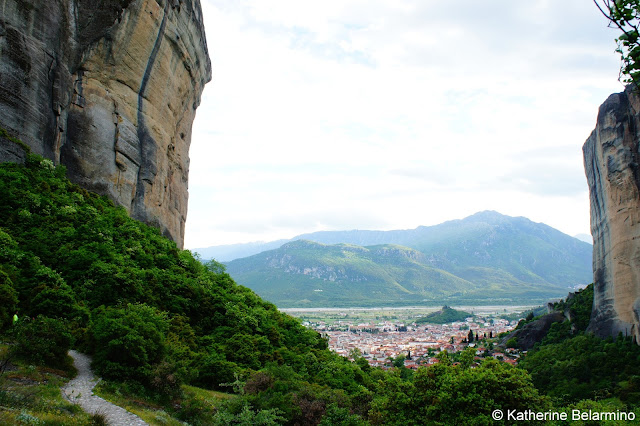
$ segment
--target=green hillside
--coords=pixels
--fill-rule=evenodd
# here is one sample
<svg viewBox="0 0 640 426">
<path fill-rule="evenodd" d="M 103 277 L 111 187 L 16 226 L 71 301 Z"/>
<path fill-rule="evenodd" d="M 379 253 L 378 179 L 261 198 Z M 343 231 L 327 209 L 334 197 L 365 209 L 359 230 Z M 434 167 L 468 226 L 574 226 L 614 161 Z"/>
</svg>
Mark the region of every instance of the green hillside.
<svg viewBox="0 0 640 426">
<path fill-rule="evenodd" d="M 383 231 L 325 231 L 302 235 L 276 249 L 228 262 L 230 272 L 234 278 L 280 306 L 366 306 L 379 304 L 442 303 L 543 303 L 549 298 L 561 297 L 571 287 L 592 282 L 592 246 L 541 223 L 536 223 L 522 217 L 510 217 L 491 211 L 484 211 L 460 220 L 449 221 L 438 225 L 407 230 Z M 388 257 L 376 256 L 375 246 L 395 246 L 414 253 L 411 263 L 402 256 Z M 256 244 L 232 246 L 236 253 L 249 253 L 258 251 Z M 225 257 L 231 254 L 223 247 L 205 249 L 210 256 L 216 252 Z M 282 242 L 259 244 L 263 248 L 277 246 Z M 347 257 L 341 244 L 350 247 L 351 255 Z M 311 240 L 319 245 L 310 245 Z"/>
<path fill-rule="evenodd" d="M 415 321 L 418 324 L 424 323 L 439 324 L 443 324 L 461 321 L 464 321 L 466 318 L 474 316 L 471 313 L 463 311 L 459 311 L 448 306 L 443 306 L 441 310 L 434 312 L 428 314 L 423 317 L 419 318 Z"/>
<path fill-rule="evenodd" d="M 387 245 L 368 247 L 362 247 L 346 244 L 326 245 L 303 240 L 299 240 L 286 244 L 282 248 L 228 263 L 228 271 L 239 282 L 251 288 L 263 297 L 281 306 L 346 306 L 375 304 L 383 300 L 394 302 L 416 302 L 426 298 L 445 297 L 453 291 L 462 293 L 474 285 L 444 271 L 429 267 L 423 263 L 424 257 L 420 252 L 404 247 Z"/>
<path fill-rule="evenodd" d="M 587 284 L 592 281 L 592 245 L 565 234 L 542 223 L 535 223 L 524 217 L 511 217 L 492 211 L 484 211 L 460 220 L 454 220 L 433 226 L 423 226 L 408 230 L 378 231 L 359 230 L 343 231 L 324 231 L 301 235 L 289 241 L 280 240 L 268 243 L 254 243 L 196 249 L 207 259 L 212 258 L 225 262 L 275 249 L 288 242 L 302 239 L 330 245 L 343 243 L 364 246 L 391 244 L 413 248 L 425 254 L 431 267 L 442 269 L 476 283 L 483 278 L 474 276 L 474 271 L 493 269 L 501 271 L 500 275 L 512 277 L 512 282 L 532 282 L 565 285 Z"/>
<path fill-rule="evenodd" d="M 304 306 L 360 306 L 437 303 L 448 301 L 471 303 L 488 303 L 535 299 L 540 300 L 565 294 L 566 288 L 535 278 L 523 282 L 503 270 L 488 268 L 460 268 L 461 276 L 433 267 L 431 259 L 417 250 L 396 245 L 381 245 L 365 247 L 348 244 L 327 245 L 305 240 L 297 240 L 276 249 L 228 263 L 228 272 L 239 282 L 281 307 Z"/>
<path fill-rule="evenodd" d="M 418 250 L 426 256 L 430 266 L 444 270 L 474 282 L 482 281 L 482 276 L 475 276 L 475 272 L 490 269 L 499 270 L 502 277 L 510 276 L 511 282 L 546 283 L 564 286 L 588 283 L 592 281 L 592 246 L 541 223 L 536 223 L 524 217 L 510 217 L 494 211 L 483 211 L 460 220 L 448 221 L 438 225 L 420 227 L 408 230 L 380 231 L 335 231 L 317 232 L 296 237 L 327 244 L 350 243 L 365 246 L 380 244 L 397 244 Z"/>
<path fill-rule="evenodd" d="M 290 403 L 287 419 L 294 419 L 302 411 L 291 400 L 293 391 L 303 386 L 318 386 L 329 397 L 340 388 L 342 392 L 358 386 L 354 375 L 362 373 L 358 367 L 328 350 L 326 341 L 316 332 L 302 326 L 299 321 L 281 312 L 247 288 L 237 285 L 216 262 L 204 265 L 188 251 L 179 249 L 156 229 L 129 218 L 126 211 L 105 198 L 86 191 L 65 179 L 65 168 L 29 153 L 25 165 L 0 163 L 0 330 L 5 334 L 2 341 L 14 341 L 9 353 L 30 364 L 68 368 L 67 349 L 74 347 L 93 355 L 95 371 L 107 380 L 128 383 L 127 389 L 148 394 L 157 402 L 180 407 L 174 400 L 182 398 L 180 385 L 186 383 L 212 389 L 231 390 L 222 384 L 248 378 L 251 373 L 269 367 L 274 375 L 286 364 L 285 376 L 299 384 L 283 391 L 282 396 Z M 193 420 L 202 407 L 187 407 L 177 415 Z M 9 403 L 4 388 L 0 388 L 0 400 Z M 11 318 L 16 310 L 20 319 L 14 327 Z M 323 374 L 325 366 L 333 371 L 332 377 Z M 207 421 L 197 421 L 192 424 L 212 424 Z"/>
<path fill-rule="evenodd" d="M 547 283 L 565 285 L 587 284 L 592 281 L 592 246 L 565 234 L 544 224 L 534 222 L 522 217 L 509 217 L 490 211 L 485 211 L 461 220 L 451 221 L 432 227 L 418 228 L 414 234 L 408 237 L 404 244 L 419 250 L 429 257 L 431 264 L 460 276 L 471 277 L 474 268 L 489 268 L 498 269 L 512 275 L 516 280 L 533 283 Z"/>
<path fill-rule="evenodd" d="M 61 399 L 59 387 L 73 372 L 66 354 L 70 347 L 92 354 L 96 372 L 104 378 L 100 391 L 153 410 L 156 421 L 202 425 L 245 424 L 306 424 L 379 425 L 491 423 L 491 412 L 508 406 L 540 411 L 567 410 L 539 392 L 527 372 L 490 358 L 471 368 L 476 351 L 470 348 L 459 354 L 439 353 L 439 364 L 424 366 L 415 372 L 403 367 L 399 356 L 390 372 L 371 367 L 356 351 L 352 362 L 327 350 L 327 341 L 245 287 L 237 285 L 217 262 L 204 264 L 160 235 L 159 231 L 129 218 L 124 209 L 67 181 L 64 169 L 29 153 L 25 165 L 0 163 L 0 362 L 13 370 L 0 372 L 0 424 L 86 424 L 90 417 Z M 394 281 L 394 295 L 426 291 L 428 279 L 439 293 L 468 285 L 464 280 L 424 265 L 424 255 L 412 249 L 389 245 L 362 247 L 299 242 L 265 260 L 290 272 L 309 269 L 308 275 L 317 275 L 315 284 L 335 284 L 348 277 L 359 278 L 353 284 L 360 285 L 374 279 Z M 633 377 L 621 376 L 620 400 L 636 401 Z M 594 388 L 588 382 L 580 387 L 581 395 L 592 395 L 591 390 L 610 388 L 613 383 L 603 375 Z M 545 363 L 532 363 L 529 368 L 534 377 L 544 378 Z M 543 381 L 538 385 L 551 393 L 565 385 L 562 372 L 553 376 L 559 385 L 550 389 Z M 229 392 L 220 397 L 185 384 Z M 20 319 L 12 326 L 11 318 L 16 310 Z M 621 355 L 638 356 L 626 347 Z M 619 359 L 620 350 L 610 357 Z"/>
</svg>

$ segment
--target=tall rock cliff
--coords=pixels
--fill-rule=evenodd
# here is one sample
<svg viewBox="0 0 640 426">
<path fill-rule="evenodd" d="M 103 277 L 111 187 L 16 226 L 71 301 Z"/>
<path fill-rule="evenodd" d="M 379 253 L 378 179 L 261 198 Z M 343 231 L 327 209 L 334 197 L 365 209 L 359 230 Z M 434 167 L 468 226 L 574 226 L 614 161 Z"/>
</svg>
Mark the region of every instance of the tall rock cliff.
<svg viewBox="0 0 640 426">
<path fill-rule="evenodd" d="M 599 109 L 596 127 L 583 146 L 585 170 L 590 191 L 591 219 L 591 230 L 594 240 L 593 259 L 594 281 L 594 303 L 589 330 L 602 337 L 616 335 L 621 332 L 625 335 L 633 335 L 640 343 L 640 152 L 640 96 L 628 87 L 623 93 L 611 95 Z"/>
<path fill-rule="evenodd" d="M 26 143 L 34 152 L 66 166 L 71 180 L 86 188 L 108 196 L 128 210 L 133 217 L 159 227 L 163 233 L 182 246 L 187 211 L 189 152 L 192 124 L 204 85 L 211 79 L 211 66 L 207 51 L 201 8 L 198 0 L 0 0 L 0 126 Z M 15 156 L 0 149 L 0 161 L 12 161 Z"/>
</svg>

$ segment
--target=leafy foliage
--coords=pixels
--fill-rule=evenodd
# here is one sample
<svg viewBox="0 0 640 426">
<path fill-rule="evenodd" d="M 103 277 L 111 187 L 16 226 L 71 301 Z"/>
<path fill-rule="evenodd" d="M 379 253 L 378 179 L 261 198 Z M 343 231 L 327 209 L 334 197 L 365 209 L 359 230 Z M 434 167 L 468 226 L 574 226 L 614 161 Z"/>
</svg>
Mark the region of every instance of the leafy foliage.
<svg viewBox="0 0 640 426">
<path fill-rule="evenodd" d="M 17 294 L 9 277 L 4 271 L 0 271 L 0 326 L 7 326 L 11 320 L 13 312 L 14 312 L 18 301 Z"/>
<path fill-rule="evenodd" d="M 166 314 L 144 304 L 128 304 L 124 307 L 110 307 L 95 311 L 90 329 L 91 337 L 94 348 L 94 366 L 107 378 L 124 380 L 133 378 L 147 384 L 151 384 L 154 367 L 164 359 L 167 351 L 166 336 L 169 326 L 169 322 Z"/>
<path fill-rule="evenodd" d="M 201 263 L 188 251 L 180 250 L 155 229 L 130 219 L 124 209 L 67 181 L 64 168 L 29 153 L 25 165 L 0 164 L 0 299 L 4 302 L 0 311 L 7 337 L 13 334 L 20 357 L 37 364 L 61 365 L 67 362 L 66 351 L 75 343 L 93 354 L 97 372 L 107 378 L 124 382 L 129 390 L 144 389 L 159 400 L 170 399 L 180 418 L 194 424 L 437 424 L 488 424 L 492 408 L 546 409 L 550 402 L 535 389 L 528 372 L 490 359 L 475 366 L 473 349 L 458 355 L 456 366 L 446 352 L 441 353 L 438 364 L 413 372 L 404 367 L 401 356 L 389 372 L 370 367 L 360 355 L 352 362 L 328 350 L 326 340 L 244 287 L 237 285 L 218 262 Z M 181 383 L 195 384 L 217 390 L 229 384 L 239 395 L 215 410 L 198 399 L 182 397 Z M 542 350 L 530 359 L 530 372 L 541 388 L 553 395 L 561 384 L 543 377 L 550 363 Z M 631 400 L 637 397 L 638 378 L 627 371 L 617 376 L 616 395 Z M 610 341 L 597 350 L 623 360 L 637 372 L 637 356 Z M 15 327 L 6 323 L 14 308 L 19 310 L 21 319 Z M 601 389 L 610 389 L 611 379 L 595 374 Z M 586 353 L 583 343 L 567 357 L 581 361 L 578 349 Z M 577 319 L 585 315 L 579 304 L 573 304 Z M 572 365 L 559 356 L 560 367 Z M 601 371 L 612 367 L 606 362 Z"/>
<path fill-rule="evenodd" d="M 618 46 L 616 50 L 621 56 L 620 80 L 626 83 L 637 83 L 640 79 L 640 0 L 594 0 L 594 2 L 601 12 L 609 21 L 611 26 L 618 28 L 622 33 L 616 40 Z"/>
<path fill-rule="evenodd" d="M 443 324 L 455 322 L 459 321 L 463 321 L 467 318 L 473 315 L 469 313 L 464 311 L 459 311 L 452 308 L 448 306 L 443 306 L 441 310 L 431 313 L 415 320 L 416 323 L 424 323 Z"/>
<path fill-rule="evenodd" d="M 637 375 L 640 370 L 640 348 L 628 338 L 623 338 L 603 340 L 589 334 L 585 334 L 557 343 L 546 344 L 529 353 L 521 362 L 521 366 L 531 372 L 533 382 L 540 390 L 564 403 L 570 403 L 585 399 L 596 399 L 600 397 L 616 396 L 625 401 L 637 401 L 640 394 L 640 382 Z"/>
<path fill-rule="evenodd" d="M 73 337 L 67 328 L 65 321 L 43 316 L 39 316 L 33 320 L 27 318 L 18 322 L 13 331 L 16 336 L 15 354 L 28 362 L 38 365 L 44 365 L 58 367 L 66 367 L 67 361 L 67 353 L 73 343 Z"/>
<path fill-rule="evenodd" d="M 585 332 L 589 324 L 593 303 L 593 283 L 585 288 L 574 293 L 570 293 L 566 299 L 554 304 L 554 310 L 561 312 L 568 318 L 565 321 L 552 324 L 547 334 L 542 340 L 541 345 L 545 345 L 555 343 L 561 343 L 570 338 Z"/>
<path fill-rule="evenodd" d="M 426 368 L 419 369 L 412 383 L 404 381 L 393 375 L 388 376 L 378 387 L 378 393 L 372 404 L 372 415 L 375 424 L 408 425 L 433 424 L 494 424 L 491 418 L 491 412 L 495 409 L 512 409 L 541 411 L 550 406 L 549 400 L 540 395 L 531 383 L 527 373 L 508 364 L 493 360 L 486 360 L 477 368 L 456 366 L 444 361 Z"/>
<path fill-rule="evenodd" d="M 637 401 L 640 394 L 640 383 L 637 373 L 640 368 L 640 347 L 629 339 L 620 335 L 616 340 L 610 339 L 603 340 L 585 332 L 588 326 L 593 303 L 593 283 L 585 288 L 569 295 L 566 299 L 556 303 L 554 309 L 563 313 L 571 319 L 563 322 L 553 324 L 544 339 L 529 352 L 519 364 L 529 371 L 537 388 L 556 399 L 562 404 L 575 403 L 584 399 L 595 399 L 614 396 L 623 401 Z"/>
<path fill-rule="evenodd" d="M 313 349 L 326 350 L 327 344 L 317 333 L 300 325 L 298 321 L 278 311 L 275 306 L 260 299 L 251 291 L 234 283 L 219 264 L 210 263 L 205 267 L 187 251 L 179 250 L 174 243 L 161 236 L 158 230 L 131 219 L 123 208 L 116 207 L 107 199 L 88 192 L 66 180 L 64 168 L 34 155 L 28 155 L 25 166 L 5 163 L 0 166 L 0 295 L 5 301 L 2 319 L 6 322 L 16 306 L 22 316 L 43 316 L 65 322 L 86 350 L 94 353 L 98 372 L 106 376 L 150 385 L 159 375 L 202 384 L 216 388 L 235 373 L 242 373 L 247 369 L 258 369 L 270 362 L 284 362 L 284 357 L 297 356 Z"/>
<path fill-rule="evenodd" d="M 554 309 L 563 312 L 567 312 L 573 327 L 578 331 L 586 331 L 590 321 L 594 297 L 594 288 L 593 284 L 589 284 L 588 286 L 574 293 L 570 293 L 567 298 L 554 304 Z"/>
</svg>

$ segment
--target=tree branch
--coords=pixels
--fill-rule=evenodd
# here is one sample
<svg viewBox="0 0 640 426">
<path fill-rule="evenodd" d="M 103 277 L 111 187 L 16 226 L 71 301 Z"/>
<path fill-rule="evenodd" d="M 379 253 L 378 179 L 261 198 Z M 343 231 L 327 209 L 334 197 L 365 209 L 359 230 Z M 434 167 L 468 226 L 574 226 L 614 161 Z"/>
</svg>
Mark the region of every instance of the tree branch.
<svg viewBox="0 0 640 426">
<path fill-rule="evenodd" d="M 628 38 L 630 35 L 618 22 L 613 16 L 611 4 L 609 0 L 603 0 L 605 6 L 609 12 L 609 15 L 604 11 L 600 5 L 597 0 L 592 0 L 596 6 L 600 11 L 610 22 L 615 24 Z M 613 4 L 615 9 L 618 14 L 620 14 L 620 10 L 618 8 L 617 4 L 614 2 Z M 624 21 L 628 24 L 636 29 L 638 28 L 632 25 L 625 19 Z"/>
</svg>

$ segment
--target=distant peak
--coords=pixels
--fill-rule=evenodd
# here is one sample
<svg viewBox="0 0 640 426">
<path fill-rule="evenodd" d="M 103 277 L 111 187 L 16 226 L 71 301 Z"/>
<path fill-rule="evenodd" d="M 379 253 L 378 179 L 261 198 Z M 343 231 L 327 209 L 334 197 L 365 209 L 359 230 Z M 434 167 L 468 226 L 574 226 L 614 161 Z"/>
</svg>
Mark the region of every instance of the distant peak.
<svg viewBox="0 0 640 426">
<path fill-rule="evenodd" d="M 315 247 L 324 246 L 324 244 L 304 239 L 298 239 L 287 243 L 282 246 L 284 248 L 290 247 L 294 248 L 311 247 Z"/>
<path fill-rule="evenodd" d="M 467 218 L 467 219 L 472 218 L 505 218 L 510 217 L 493 210 L 484 210 L 486 211 L 481 211 L 474 214 L 468 217 Z"/>
<path fill-rule="evenodd" d="M 496 211 L 490 210 L 485 210 L 474 214 L 461 220 L 467 222 L 480 222 L 494 224 L 504 223 L 505 221 L 512 220 L 514 217 L 504 215 Z"/>
</svg>

